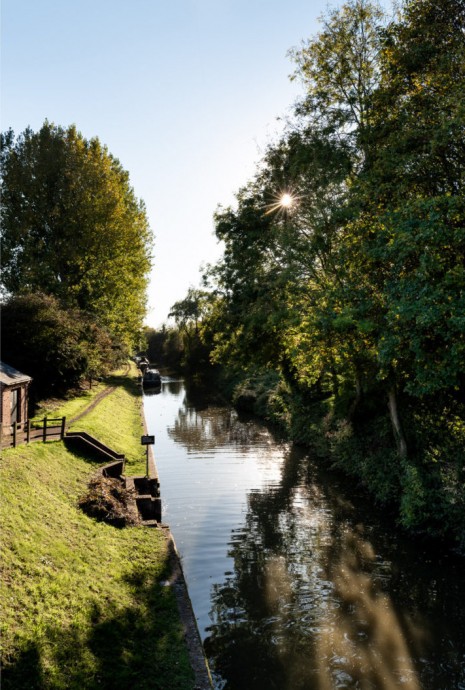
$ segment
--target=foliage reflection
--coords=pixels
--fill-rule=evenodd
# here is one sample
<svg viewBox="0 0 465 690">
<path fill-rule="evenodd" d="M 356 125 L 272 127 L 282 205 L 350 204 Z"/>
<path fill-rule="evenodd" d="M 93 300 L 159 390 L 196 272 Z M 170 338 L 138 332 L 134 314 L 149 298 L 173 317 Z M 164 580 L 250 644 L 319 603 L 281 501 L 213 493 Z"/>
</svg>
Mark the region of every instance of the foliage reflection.
<svg viewBox="0 0 465 690">
<path fill-rule="evenodd" d="M 259 689 L 295 690 L 349 688 L 392 690 L 402 687 L 408 690 L 459 686 L 464 674 L 460 650 L 465 641 L 460 619 L 459 592 L 449 589 L 441 575 L 443 561 L 422 563 L 412 545 L 402 543 L 396 555 L 393 536 L 385 529 L 364 526 L 360 513 L 363 497 L 348 498 L 332 476 L 329 480 L 298 449 L 292 448 L 287 456 L 280 485 L 268 491 L 250 493 L 244 526 L 231 534 L 230 555 L 234 561 L 234 572 L 227 574 L 224 582 L 212 588 L 211 626 L 205 646 L 216 675 L 217 687 L 230 690 Z M 442 590 L 439 604 L 438 587 Z"/>
</svg>

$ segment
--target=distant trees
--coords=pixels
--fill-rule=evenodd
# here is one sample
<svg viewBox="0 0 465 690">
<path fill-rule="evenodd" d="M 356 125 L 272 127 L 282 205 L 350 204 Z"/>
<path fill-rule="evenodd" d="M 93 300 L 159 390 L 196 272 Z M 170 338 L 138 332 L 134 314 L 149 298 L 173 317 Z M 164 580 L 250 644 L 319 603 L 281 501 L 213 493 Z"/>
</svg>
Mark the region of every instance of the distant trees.
<svg viewBox="0 0 465 690">
<path fill-rule="evenodd" d="M 195 372 L 201 367 L 204 371 L 210 367 L 209 357 L 210 349 L 208 341 L 208 337 L 203 324 L 207 322 L 207 315 L 212 311 L 214 296 L 206 291 L 190 287 L 185 299 L 172 304 L 169 316 L 174 318 L 178 334 L 182 344 L 182 355 L 180 363 L 183 370 L 190 372 Z"/>
<path fill-rule="evenodd" d="M 165 369 L 176 372 L 181 370 L 181 365 L 184 353 L 184 347 L 181 334 L 177 328 L 162 326 L 160 329 L 146 328 L 144 334 L 146 345 L 145 353 L 148 357 L 150 362 Z"/>
<path fill-rule="evenodd" d="M 4 298 L 40 293 L 54 297 L 56 306 L 95 326 L 99 333 L 104 331 L 115 346 L 130 351 L 140 334 L 145 313 L 146 290 L 151 260 L 152 239 L 143 202 L 137 200 L 129 183 L 129 175 L 96 137 L 88 141 L 72 126 L 65 129 L 46 121 L 38 133 L 28 128 L 16 138 L 11 130 L 2 135 L 1 170 L 2 190 L 2 287 Z"/>
</svg>

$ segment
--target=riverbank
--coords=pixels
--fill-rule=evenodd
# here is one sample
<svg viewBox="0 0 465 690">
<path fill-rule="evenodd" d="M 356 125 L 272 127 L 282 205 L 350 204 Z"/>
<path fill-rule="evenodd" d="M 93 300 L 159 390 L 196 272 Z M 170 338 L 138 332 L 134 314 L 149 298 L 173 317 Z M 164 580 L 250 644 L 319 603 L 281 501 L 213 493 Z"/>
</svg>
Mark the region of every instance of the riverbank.
<svg viewBox="0 0 465 690">
<path fill-rule="evenodd" d="M 174 587 L 169 586 L 173 575 L 173 549 L 168 530 L 135 527 L 120 529 L 90 519 L 78 507 L 79 498 L 86 492 L 88 482 L 99 466 L 95 461 L 67 450 L 61 441 L 20 447 L 5 452 L 1 462 L 2 578 L 0 597 L 3 615 L 2 628 L 2 688 L 80 688 L 193 690 L 196 682 L 186 643 L 186 629 L 180 618 Z M 139 440 L 143 429 L 142 400 L 133 372 L 128 376 L 119 375 L 66 403 L 55 401 L 42 411 L 78 419 L 72 428 L 85 430 L 127 457 L 127 475 L 145 473 L 145 457 Z M 82 418 L 82 413 L 106 387 L 114 389 Z"/>
<path fill-rule="evenodd" d="M 322 465 L 343 472 L 355 486 L 362 485 L 379 508 L 390 513 L 397 526 L 411 538 L 418 538 L 431 543 L 446 542 L 452 551 L 465 556 L 465 469 L 463 447 L 465 440 L 464 407 L 457 404 L 454 414 L 434 415 L 426 405 L 403 396 L 402 411 L 409 451 L 405 457 L 398 456 L 386 398 L 380 390 L 371 396 L 367 391 L 357 400 L 342 394 L 337 398 L 328 391 L 317 391 L 285 381 L 281 375 L 271 370 L 261 370 L 251 366 L 248 371 L 222 369 L 217 372 L 212 385 L 239 411 L 256 416 L 277 429 L 289 440 L 310 450 Z"/>
</svg>

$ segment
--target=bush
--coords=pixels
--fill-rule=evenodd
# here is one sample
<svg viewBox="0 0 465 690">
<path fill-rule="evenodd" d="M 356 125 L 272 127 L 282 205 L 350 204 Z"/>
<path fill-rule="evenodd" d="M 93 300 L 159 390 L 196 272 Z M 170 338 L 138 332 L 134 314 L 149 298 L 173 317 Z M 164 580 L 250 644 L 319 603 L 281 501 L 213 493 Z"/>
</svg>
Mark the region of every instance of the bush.
<svg viewBox="0 0 465 690">
<path fill-rule="evenodd" d="M 115 353 L 111 339 L 99 326 L 94 323 L 79 309 L 64 309 L 55 297 L 39 293 L 12 297 L 2 305 L 2 360 L 33 378 L 33 391 L 38 399 L 54 394 L 59 395 L 76 386 L 85 377 L 92 379 L 105 374 L 113 364 Z"/>
</svg>

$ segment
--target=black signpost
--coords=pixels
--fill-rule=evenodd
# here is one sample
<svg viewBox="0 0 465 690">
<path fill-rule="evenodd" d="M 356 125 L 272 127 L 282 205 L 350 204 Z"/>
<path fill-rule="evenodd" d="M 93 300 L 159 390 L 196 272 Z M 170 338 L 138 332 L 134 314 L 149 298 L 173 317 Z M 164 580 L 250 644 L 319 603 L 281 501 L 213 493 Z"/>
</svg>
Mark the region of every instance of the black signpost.
<svg viewBox="0 0 465 690">
<path fill-rule="evenodd" d="M 155 444 L 155 436 L 153 435 L 144 435 L 142 436 L 141 437 L 141 444 L 146 446 L 146 476 L 149 477 L 149 445 L 151 445 Z"/>
</svg>

